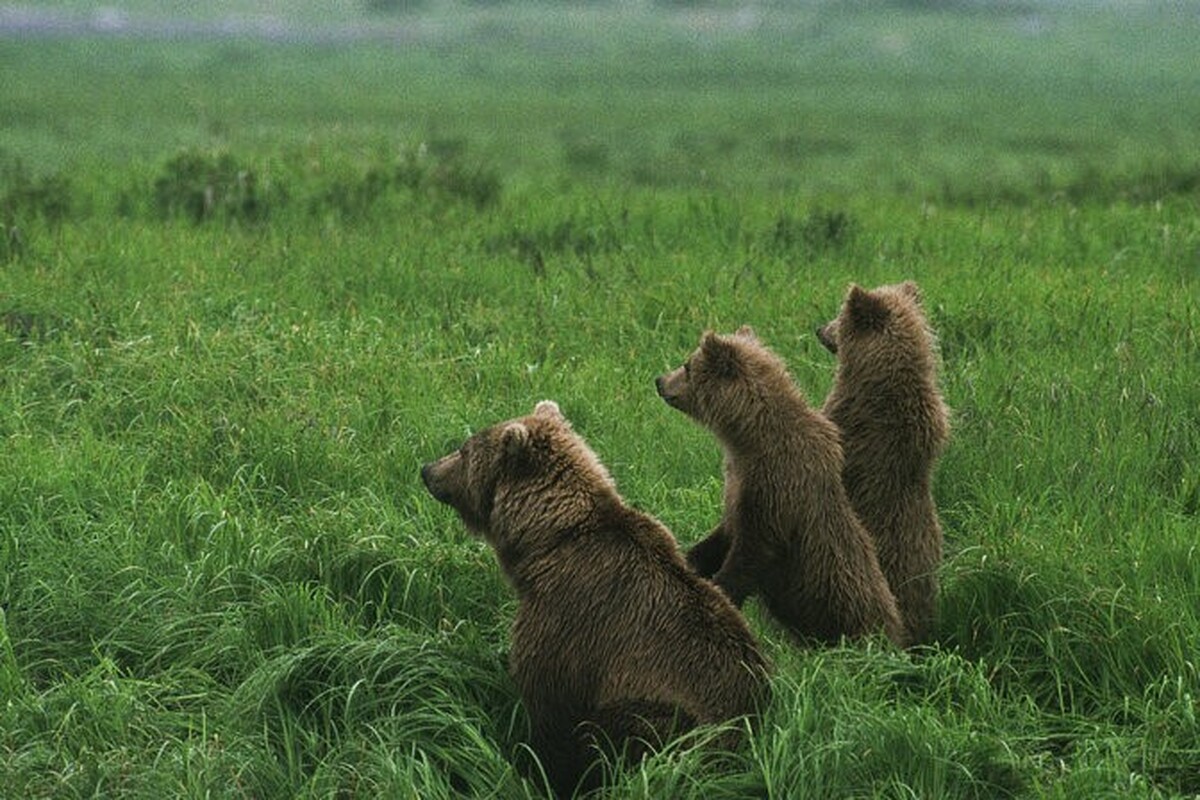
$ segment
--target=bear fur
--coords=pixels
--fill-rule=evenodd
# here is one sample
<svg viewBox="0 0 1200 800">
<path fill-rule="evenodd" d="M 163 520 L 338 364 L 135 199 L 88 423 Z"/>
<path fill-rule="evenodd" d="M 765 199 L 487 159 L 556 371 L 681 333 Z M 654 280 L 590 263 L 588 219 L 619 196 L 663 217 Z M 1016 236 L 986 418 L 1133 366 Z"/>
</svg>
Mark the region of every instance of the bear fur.
<svg viewBox="0 0 1200 800">
<path fill-rule="evenodd" d="M 839 316 L 818 330 L 818 339 L 837 356 L 838 364 L 833 387 L 822 409 L 841 430 L 845 458 L 843 481 L 852 506 L 874 539 L 880 565 L 890 584 L 913 644 L 928 641 L 936 627 L 939 567 L 942 559 L 943 535 L 931 489 L 933 469 L 949 438 L 949 413 L 937 383 L 936 341 L 923 311 L 920 290 L 910 281 L 869 290 L 853 285 L 849 288 Z"/>
<path fill-rule="evenodd" d="M 689 570 L 671 533 L 655 518 L 625 505 L 605 467 L 551 401 L 542 401 L 529 416 L 505 422 L 474 434 L 460 449 L 422 468 L 422 479 L 434 498 L 455 508 L 468 528 L 493 546 L 501 568 L 519 597 L 513 628 L 509 668 L 531 722 L 531 746 L 557 795 L 598 786 L 597 747 L 616 757 L 638 758 L 664 741 L 695 726 L 754 716 L 768 696 L 768 665 L 743 617 L 721 592 Z M 720 746 L 736 745 L 736 731 L 718 737 Z"/>
<path fill-rule="evenodd" d="M 698 347 L 683 366 L 657 379 L 658 393 L 667 403 L 713 431 L 725 453 L 724 511 L 721 521 L 709 535 L 690 550 L 687 558 L 699 575 L 711 577 L 739 607 L 749 595 L 760 594 L 768 611 L 802 640 L 829 642 L 882 632 L 900 647 L 907 641 L 893 596 L 881 571 L 869 535 L 854 514 L 842 484 L 842 451 L 836 426 L 808 404 L 779 357 L 762 344 L 748 327 L 728 337 L 705 332 Z"/>
</svg>

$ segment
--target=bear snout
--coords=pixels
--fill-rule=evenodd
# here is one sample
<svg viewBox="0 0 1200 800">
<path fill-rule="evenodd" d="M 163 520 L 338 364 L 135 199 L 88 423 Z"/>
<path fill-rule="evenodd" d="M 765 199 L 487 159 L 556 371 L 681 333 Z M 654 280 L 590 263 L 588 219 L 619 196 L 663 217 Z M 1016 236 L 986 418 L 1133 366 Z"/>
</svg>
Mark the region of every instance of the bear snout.
<svg viewBox="0 0 1200 800">
<path fill-rule="evenodd" d="M 429 492 L 437 501 L 445 503 L 449 501 L 446 493 L 437 486 L 435 470 L 436 462 L 430 462 L 423 465 L 420 472 L 422 481 Z"/>
<path fill-rule="evenodd" d="M 832 354 L 837 354 L 838 348 L 836 340 L 829 329 L 829 325 L 817 327 L 815 332 L 818 339 Z"/>
<path fill-rule="evenodd" d="M 658 376 L 655 380 L 655 384 L 657 392 L 662 399 L 669 405 L 676 407 L 677 396 L 671 393 L 667 383 L 667 376 Z"/>
</svg>

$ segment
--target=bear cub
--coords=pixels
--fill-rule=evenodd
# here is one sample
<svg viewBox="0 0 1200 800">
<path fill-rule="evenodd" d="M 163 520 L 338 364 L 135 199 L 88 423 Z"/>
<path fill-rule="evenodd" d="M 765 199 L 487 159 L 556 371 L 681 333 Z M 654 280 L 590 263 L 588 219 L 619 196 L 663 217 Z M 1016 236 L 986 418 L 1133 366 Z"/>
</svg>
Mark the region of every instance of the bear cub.
<svg viewBox="0 0 1200 800">
<path fill-rule="evenodd" d="M 479 431 L 456 451 L 421 468 L 422 479 L 434 498 L 453 507 L 469 529 L 492 545 L 500 565 L 519 600 L 511 633 L 510 670 L 531 723 L 531 745 L 556 793 L 563 795 L 599 785 L 598 750 L 633 760 L 673 736 L 695 726 L 753 716 L 768 696 L 768 665 L 743 617 L 722 593 L 688 569 L 670 532 L 656 519 L 625 505 L 606 469 L 552 401 L 542 401 L 532 414 Z M 737 734 L 720 738 L 720 745 L 734 746 Z"/>
<path fill-rule="evenodd" d="M 870 290 L 851 285 L 838 317 L 816 331 L 820 341 L 838 357 L 834 384 L 822 410 L 841 429 L 845 459 L 842 479 L 852 506 L 874 540 L 882 570 L 890 584 L 913 643 L 927 642 L 935 629 L 938 591 L 938 570 L 942 559 L 943 535 L 931 489 L 933 469 L 949 437 L 949 412 L 938 387 L 935 339 L 923 311 L 920 289 L 911 281 Z"/>
<path fill-rule="evenodd" d="M 880 569 L 871 539 L 852 510 L 842 483 L 842 453 L 837 428 L 819 412 L 809 407 L 780 358 L 761 343 L 750 329 L 745 327 L 728 337 L 707 332 L 683 366 L 657 379 L 658 394 L 669 404 L 711 430 L 721 443 L 725 457 L 724 511 L 718 526 L 688 552 L 688 561 L 701 576 L 711 576 L 738 607 L 749 595 L 760 594 L 768 611 L 799 638 L 835 642 L 842 636 L 855 637 L 881 632 L 902 647 L 907 639 L 893 596 Z"/>
</svg>

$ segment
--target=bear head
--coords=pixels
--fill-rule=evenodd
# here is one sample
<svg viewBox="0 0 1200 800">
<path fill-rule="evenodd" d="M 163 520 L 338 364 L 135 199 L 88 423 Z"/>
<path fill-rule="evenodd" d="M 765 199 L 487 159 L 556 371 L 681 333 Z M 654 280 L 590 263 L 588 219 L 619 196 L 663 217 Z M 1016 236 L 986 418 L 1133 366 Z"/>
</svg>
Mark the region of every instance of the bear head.
<svg viewBox="0 0 1200 800">
<path fill-rule="evenodd" d="M 485 538 L 499 550 L 521 544 L 517 540 L 557 526 L 567 525 L 592 507 L 598 494 L 616 492 L 610 476 L 593 452 L 573 430 L 555 402 L 546 400 L 539 402 L 531 415 L 503 422 L 475 433 L 455 451 L 422 467 L 421 478 L 435 499 L 454 508 L 470 532 Z"/>
<path fill-rule="evenodd" d="M 762 418 L 762 404 L 775 398 L 795 396 L 796 391 L 782 360 L 761 343 L 751 328 L 745 325 L 734 334 L 721 335 L 706 331 L 696 349 L 680 367 L 656 379 L 656 388 L 663 400 L 721 436 L 738 439 L 744 427 L 753 425 Z"/>
<path fill-rule="evenodd" d="M 918 330 L 928 331 L 921 311 L 922 299 L 919 287 L 912 280 L 897 284 L 882 286 L 873 290 L 864 289 L 856 284 L 851 284 L 838 317 L 817 329 L 816 334 L 820 342 L 833 354 L 851 343 L 867 340 L 881 333 L 902 334 Z"/>
</svg>

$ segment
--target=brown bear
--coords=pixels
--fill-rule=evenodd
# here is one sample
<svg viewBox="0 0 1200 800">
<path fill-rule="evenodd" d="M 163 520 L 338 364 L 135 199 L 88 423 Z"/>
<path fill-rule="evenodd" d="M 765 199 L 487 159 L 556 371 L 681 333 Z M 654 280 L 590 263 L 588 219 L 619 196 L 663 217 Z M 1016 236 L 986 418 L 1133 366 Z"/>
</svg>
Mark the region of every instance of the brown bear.
<svg viewBox="0 0 1200 800">
<path fill-rule="evenodd" d="M 768 665 L 743 617 L 721 592 L 689 570 L 671 533 L 655 518 L 625 505 L 605 467 L 551 401 L 542 401 L 529 416 L 498 424 L 473 435 L 457 451 L 422 467 L 422 479 L 434 498 L 455 508 L 470 531 L 482 536 L 492 547 L 519 600 L 513 628 L 509 667 L 531 722 L 531 744 L 554 791 L 561 795 L 598 785 L 597 749 L 636 759 L 660 742 L 695 726 L 753 716 L 768 696 Z M 716 741 L 732 747 L 738 736 L 731 732 Z"/>
<path fill-rule="evenodd" d="M 699 346 L 682 367 L 657 379 L 658 394 L 669 404 L 713 431 L 725 452 L 724 512 L 718 527 L 688 552 L 688 561 L 702 576 L 711 576 L 737 606 L 752 594 L 760 594 L 769 612 L 801 639 L 828 642 L 880 632 L 902 647 L 907 640 L 893 596 L 880 569 L 870 537 L 851 509 L 842 482 L 842 453 L 837 428 L 819 412 L 810 408 L 779 357 L 762 344 L 748 327 L 728 337 L 705 332 Z"/>
<path fill-rule="evenodd" d="M 938 590 L 938 569 L 942 558 L 943 536 L 931 490 L 933 468 L 949 437 L 949 412 L 937 384 L 935 339 L 925 316 L 918 287 L 911 281 L 867 291 L 852 284 L 838 317 L 818 330 L 818 339 L 838 357 L 835 383 L 822 409 L 841 430 L 845 457 L 843 480 L 852 506 L 874 539 L 881 566 L 895 596 L 912 643 L 927 642 L 935 627 Z"/>
</svg>

